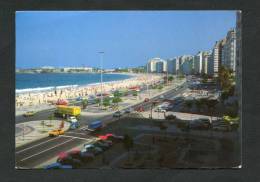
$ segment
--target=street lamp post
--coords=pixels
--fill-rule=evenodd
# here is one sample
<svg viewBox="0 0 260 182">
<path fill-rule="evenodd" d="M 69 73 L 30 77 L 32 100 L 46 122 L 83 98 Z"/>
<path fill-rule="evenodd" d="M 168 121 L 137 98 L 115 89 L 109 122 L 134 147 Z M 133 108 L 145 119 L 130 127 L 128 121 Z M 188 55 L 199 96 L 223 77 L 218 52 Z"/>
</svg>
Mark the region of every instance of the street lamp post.
<svg viewBox="0 0 260 182">
<path fill-rule="evenodd" d="M 101 99 L 100 100 L 101 108 L 102 110 L 103 102 L 103 56 L 104 52 L 99 52 L 100 56 L 100 67 L 101 71 L 100 69 L 101 76 L 100 74 L 101 89 Z"/>
<path fill-rule="evenodd" d="M 146 67 L 147 76 L 145 77 L 147 77 L 146 81 L 147 87 L 147 94 L 148 92 L 148 86 L 149 88 L 148 83 L 148 64 Z M 149 98 L 150 96 L 150 89 L 149 91 Z"/>
</svg>

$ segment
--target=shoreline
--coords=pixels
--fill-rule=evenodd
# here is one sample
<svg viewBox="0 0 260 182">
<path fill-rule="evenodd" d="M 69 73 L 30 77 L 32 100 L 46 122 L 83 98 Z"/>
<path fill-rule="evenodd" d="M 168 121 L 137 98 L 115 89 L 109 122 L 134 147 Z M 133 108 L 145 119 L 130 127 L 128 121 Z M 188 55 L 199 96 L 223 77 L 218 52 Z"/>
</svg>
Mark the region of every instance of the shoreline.
<svg viewBox="0 0 260 182">
<path fill-rule="evenodd" d="M 87 97 L 90 95 L 95 95 L 101 92 L 101 88 L 100 83 L 93 83 L 91 84 L 82 85 L 63 87 L 52 87 L 47 90 L 38 90 L 34 92 L 30 91 L 21 93 L 16 93 L 16 108 L 20 108 L 29 106 L 39 106 L 48 104 L 53 105 L 59 99 L 74 99 L 78 97 Z M 126 79 L 113 81 L 103 82 L 102 89 L 103 93 L 121 89 L 126 89 L 130 87 L 137 86 L 141 86 L 145 84 L 153 84 L 161 80 L 162 80 L 162 75 L 157 75 L 153 74 L 149 75 L 143 74 L 131 74 L 131 77 Z"/>
<path fill-rule="evenodd" d="M 65 85 L 53 86 L 39 87 L 29 88 L 15 89 L 15 93 L 16 95 L 40 92 L 54 91 L 55 89 L 57 90 L 74 87 L 83 87 L 95 85 L 99 85 L 101 83 L 99 82 L 95 82 L 91 83 L 83 84 L 77 85 L 79 84 L 69 85 Z M 105 74 L 112 74 L 127 75 L 131 77 L 123 79 L 118 80 L 110 81 L 103 82 L 103 84 L 110 83 L 112 83 L 124 80 L 130 79 L 136 77 L 141 74 L 129 73 L 102 73 Z M 41 73 L 37 73 L 35 74 L 39 74 Z M 48 74 L 50 73 L 45 73 Z M 97 73 L 92 73 L 95 74 Z M 51 72 L 50 74 L 52 74 Z M 74 74 L 73 72 L 72 74 Z"/>
</svg>

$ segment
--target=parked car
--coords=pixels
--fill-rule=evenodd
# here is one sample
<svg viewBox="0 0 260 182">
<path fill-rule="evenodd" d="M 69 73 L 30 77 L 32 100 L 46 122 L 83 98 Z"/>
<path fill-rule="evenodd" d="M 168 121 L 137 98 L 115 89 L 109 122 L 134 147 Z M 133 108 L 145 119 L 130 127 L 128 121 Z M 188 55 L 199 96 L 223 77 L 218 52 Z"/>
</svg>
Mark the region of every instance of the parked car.
<svg viewBox="0 0 260 182">
<path fill-rule="evenodd" d="M 164 99 L 165 98 L 164 95 L 160 95 L 159 97 L 160 99 Z"/>
<path fill-rule="evenodd" d="M 204 118 L 202 119 L 198 119 L 192 120 L 189 124 L 189 128 L 194 129 L 209 129 L 210 127 L 210 123 L 208 119 L 204 119 Z"/>
<path fill-rule="evenodd" d="M 61 153 L 60 153 L 58 157 L 57 162 L 63 165 L 70 165 L 74 168 L 80 167 L 82 164 L 82 162 L 78 159 L 74 159 L 69 155 L 67 154 L 69 153 L 63 152 Z"/>
<path fill-rule="evenodd" d="M 153 111 L 156 112 L 168 112 L 166 110 L 161 108 L 162 107 L 158 107 Z"/>
<path fill-rule="evenodd" d="M 80 154 L 81 158 L 81 161 L 84 162 L 88 162 L 94 160 L 95 156 L 93 153 L 87 152 L 82 152 L 82 150 Z"/>
<path fill-rule="evenodd" d="M 134 108 L 130 107 L 126 109 L 125 112 L 125 113 L 129 113 L 133 112 L 133 109 Z"/>
<path fill-rule="evenodd" d="M 107 143 L 102 142 L 98 141 L 99 142 L 96 142 L 93 144 L 95 147 L 99 147 L 104 150 L 106 150 L 110 148 L 110 145 Z"/>
<path fill-rule="evenodd" d="M 89 152 L 95 154 L 93 155 L 97 155 L 103 152 L 103 149 L 99 147 L 97 147 L 92 144 L 84 144 L 84 150 L 83 148 L 82 152 Z"/>
<path fill-rule="evenodd" d="M 144 108 L 141 106 L 135 109 L 137 110 L 135 111 L 140 112 L 144 112 Z"/>
<path fill-rule="evenodd" d="M 166 115 L 165 118 L 167 120 L 175 120 L 176 118 L 176 116 L 172 114 L 168 114 L 170 115 Z"/>
<path fill-rule="evenodd" d="M 63 165 L 60 163 L 57 162 L 53 163 L 49 165 L 48 164 L 45 168 L 44 166 L 44 169 L 72 169 L 72 166 L 70 165 Z"/>
<path fill-rule="evenodd" d="M 116 111 L 113 115 L 113 117 L 121 117 L 123 114 L 123 112 L 121 111 Z"/>
<path fill-rule="evenodd" d="M 35 115 L 37 113 L 34 111 L 29 111 L 25 113 L 22 115 L 25 117 L 30 117 Z"/>
<path fill-rule="evenodd" d="M 145 98 L 144 101 L 145 102 L 149 102 L 149 98 Z"/>
</svg>

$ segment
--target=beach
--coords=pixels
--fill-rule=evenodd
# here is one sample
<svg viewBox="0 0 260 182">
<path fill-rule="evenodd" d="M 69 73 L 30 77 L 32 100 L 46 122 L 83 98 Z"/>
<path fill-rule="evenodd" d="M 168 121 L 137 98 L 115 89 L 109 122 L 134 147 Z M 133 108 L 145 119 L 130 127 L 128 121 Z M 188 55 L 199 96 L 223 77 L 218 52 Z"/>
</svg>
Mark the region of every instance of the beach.
<svg viewBox="0 0 260 182">
<path fill-rule="evenodd" d="M 49 105 L 52 105 L 56 103 L 58 99 L 74 99 L 78 97 L 86 97 L 86 98 L 90 95 L 95 95 L 101 92 L 101 83 L 97 83 L 93 84 L 89 84 L 80 86 L 76 85 L 68 87 L 54 87 L 56 89 L 48 89 L 35 92 L 30 91 L 22 93 L 16 93 L 16 109 L 19 109 L 31 107 L 32 109 L 37 106 L 37 107 Z M 133 74 L 129 79 L 120 80 L 116 81 L 104 82 L 102 85 L 102 89 L 103 93 L 105 92 L 109 92 L 120 89 L 126 89 L 130 87 L 146 85 L 147 84 L 154 84 L 163 79 L 161 75 L 148 74 L 150 75 L 142 74 Z"/>
</svg>

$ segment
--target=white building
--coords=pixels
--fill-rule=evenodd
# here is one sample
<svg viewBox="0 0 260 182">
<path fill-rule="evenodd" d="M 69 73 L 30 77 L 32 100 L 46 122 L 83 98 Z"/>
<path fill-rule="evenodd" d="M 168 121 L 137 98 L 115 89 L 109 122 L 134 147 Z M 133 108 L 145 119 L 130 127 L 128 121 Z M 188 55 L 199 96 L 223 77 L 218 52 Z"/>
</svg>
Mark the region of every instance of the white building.
<svg viewBox="0 0 260 182">
<path fill-rule="evenodd" d="M 203 52 L 200 51 L 195 55 L 194 60 L 194 73 L 197 74 L 201 74 L 202 72 L 202 68 L 203 56 Z"/>
<path fill-rule="evenodd" d="M 204 52 L 202 64 L 202 73 L 204 74 L 208 74 L 208 67 L 209 61 L 211 54 L 211 52 Z"/>
<path fill-rule="evenodd" d="M 159 73 L 166 72 L 167 70 L 167 62 L 160 58 L 153 58 L 149 60 L 147 64 L 147 71 L 150 73 L 156 73 L 154 72 Z"/>
<path fill-rule="evenodd" d="M 232 69 L 230 70 L 235 71 L 236 65 L 236 34 L 235 29 L 231 29 L 227 34 L 226 39 L 226 41 L 223 47 L 222 54 L 222 65 L 226 67 L 227 68 Z"/>
<path fill-rule="evenodd" d="M 216 41 L 216 42 L 212 50 L 212 53 L 210 57 L 208 70 L 208 74 L 210 75 L 217 76 L 221 65 L 222 51 L 223 44 L 224 40 L 219 40 L 221 41 Z"/>
</svg>

